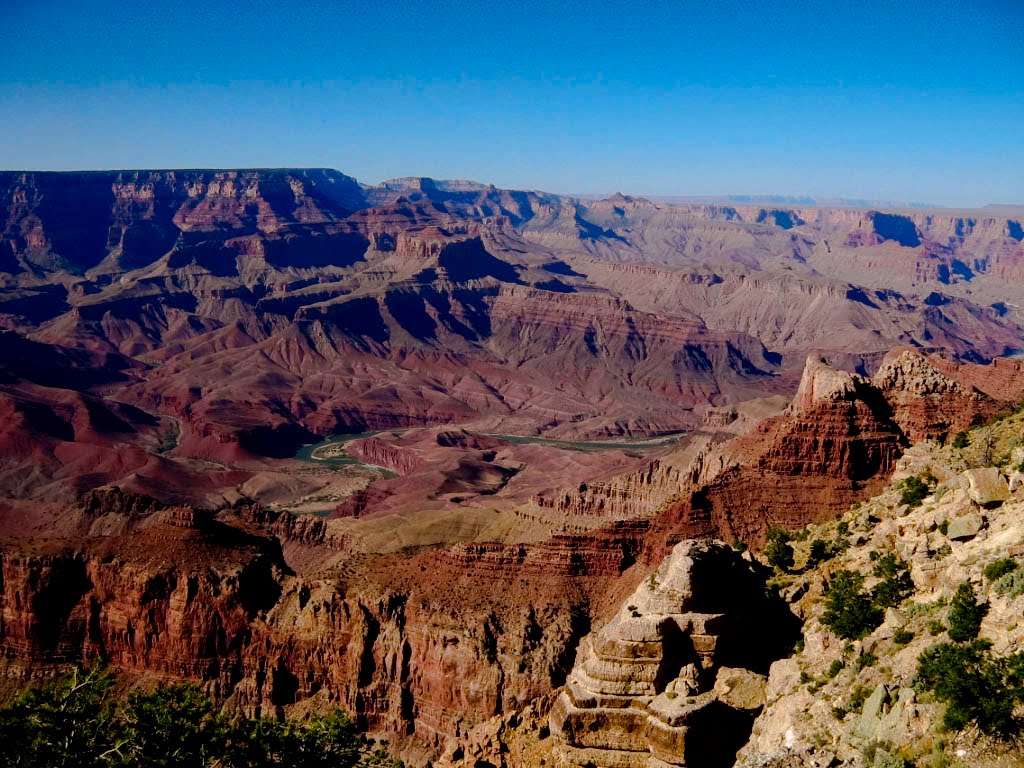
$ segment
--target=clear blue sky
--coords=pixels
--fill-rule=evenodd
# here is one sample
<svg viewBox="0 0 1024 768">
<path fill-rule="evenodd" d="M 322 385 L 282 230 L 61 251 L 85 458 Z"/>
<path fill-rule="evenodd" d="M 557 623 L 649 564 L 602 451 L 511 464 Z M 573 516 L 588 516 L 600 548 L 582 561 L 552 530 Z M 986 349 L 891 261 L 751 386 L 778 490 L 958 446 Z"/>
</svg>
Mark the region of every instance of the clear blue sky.
<svg viewBox="0 0 1024 768">
<path fill-rule="evenodd" d="M 663 194 L 779 193 L 867 197 L 964 205 L 1024 201 L 1024 0 L 872 0 L 672 2 L 361 2 L 87 2 L 0 2 L 0 168 L 64 169 L 154 167 L 330 166 L 370 183 L 398 175 L 471 178 L 506 186 L 568 192 Z"/>
</svg>

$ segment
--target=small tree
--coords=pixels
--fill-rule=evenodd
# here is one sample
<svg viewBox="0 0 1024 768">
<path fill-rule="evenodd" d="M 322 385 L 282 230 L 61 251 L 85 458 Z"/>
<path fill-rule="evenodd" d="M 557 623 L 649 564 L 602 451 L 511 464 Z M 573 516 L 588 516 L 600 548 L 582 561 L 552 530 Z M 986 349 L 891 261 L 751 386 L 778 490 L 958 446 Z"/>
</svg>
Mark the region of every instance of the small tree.
<svg viewBox="0 0 1024 768">
<path fill-rule="evenodd" d="M 991 426 L 987 426 L 979 430 L 979 438 L 978 442 L 979 450 L 979 459 L 982 466 L 991 466 L 994 461 L 994 449 L 996 440 L 996 436 L 995 432 Z"/>
<path fill-rule="evenodd" d="M 959 431 L 952 440 L 952 447 L 959 449 L 966 448 L 969 444 L 968 436 L 966 431 Z"/>
<path fill-rule="evenodd" d="M 912 476 L 905 479 L 900 487 L 901 493 L 899 503 L 907 505 L 911 508 L 917 508 L 929 494 L 929 487 L 926 481 L 917 476 Z"/>
<path fill-rule="evenodd" d="M 110 695 L 113 678 L 98 667 L 75 671 L 57 682 L 20 694 L 9 707 L 0 707 L 0 768 L 137 768 L 371 768 L 401 768 L 401 761 L 389 759 L 385 751 L 360 735 L 350 717 L 341 710 L 303 722 L 265 718 L 231 721 L 215 712 L 214 706 L 194 685 L 171 685 L 129 694 L 126 699 L 114 700 Z"/>
<path fill-rule="evenodd" d="M 905 600 L 913 591 L 914 585 L 906 563 L 898 558 L 890 552 L 876 560 L 873 571 L 874 575 L 883 579 L 874 587 L 873 596 L 876 605 L 882 608 L 895 607 Z"/>
<path fill-rule="evenodd" d="M 103 758 L 117 744 L 114 723 L 115 711 L 108 697 L 114 678 L 95 665 L 87 669 L 76 669 L 56 682 L 32 689 L 16 697 L 10 706 L 0 711 L 0 766 L 91 768 L 110 764 Z"/>
<path fill-rule="evenodd" d="M 345 712 L 336 711 L 325 717 L 316 716 L 304 724 L 265 718 L 250 721 L 244 725 L 244 736 L 239 743 L 244 747 L 233 756 L 231 764 L 249 766 L 278 766 L 282 768 L 354 768 L 358 766 L 382 764 L 383 753 L 375 752 L 367 755 L 365 747 L 358 737 L 355 724 Z"/>
<path fill-rule="evenodd" d="M 814 539 L 809 546 L 809 554 L 807 564 L 810 568 L 820 563 L 830 559 L 835 554 L 832 547 L 825 541 L 821 539 Z"/>
<path fill-rule="evenodd" d="M 767 534 L 767 544 L 765 550 L 765 558 L 770 565 L 782 571 L 787 571 L 794 566 L 794 550 L 790 543 L 791 536 L 787 531 L 777 526 L 771 526 Z"/>
<path fill-rule="evenodd" d="M 983 573 L 986 579 L 991 582 L 997 580 L 1008 573 L 1015 571 L 1019 567 L 1017 562 L 1008 558 L 1001 558 L 993 561 L 985 567 Z"/>
<path fill-rule="evenodd" d="M 882 611 L 875 606 L 869 596 L 861 591 L 864 577 L 859 574 L 843 570 L 835 573 L 828 587 L 825 610 L 820 619 L 821 623 L 828 627 L 839 637 L 852 640 L 864 637 L 881 624 L 883 617 Z"/>
<path fill-rule="evenodd" d="M 924 651 L 919 658 L 919 667 L 913 683 L 920 690 L 930 691 L 947 705 L 943 718 L 943 725 L 949 730 L 961 730 L 971 722 L 975 722 L 987 734 L 1007 737 L 1020 730 L 1021 723 L 1014 715 L 1015 703 L 1024 700 L 1024 654 L 994 659 L 989 654 L 990 642 L 974 641 L 963 645 L 944 643 Z"/>
<path fill-rule="evenodd" d="M 983 617 L 987 611 L 987 607 L 978 603 L 973 587 L 969 584 L 965 583 L 959 586 L 950 604 L 947 620 L 949 637 L 956 642 L 965 642 L 975 639 L 979 633 Z"/>
<path fill-rule="evenodd" d="M 123 743 L 118 749 L 121 765 L 156 768 L 202 768 L 223 751 L 226 738 L 226 725 L 215 714 L 212 704 L 195 685 L 178 684 L 159 687 L 151 691 L 130 693 L 121 716 Z"/>
</svg>

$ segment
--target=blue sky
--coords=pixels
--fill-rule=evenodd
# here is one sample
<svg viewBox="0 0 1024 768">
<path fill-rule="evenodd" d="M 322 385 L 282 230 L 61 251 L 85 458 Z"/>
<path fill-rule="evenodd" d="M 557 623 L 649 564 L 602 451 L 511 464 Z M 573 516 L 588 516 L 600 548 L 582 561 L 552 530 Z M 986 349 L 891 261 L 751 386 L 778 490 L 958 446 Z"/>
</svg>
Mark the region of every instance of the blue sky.
<svg viewBox="0 0 1024 768">
<path fill-rule="evenodd" d="M 767 193 L 878 198 L 962 205 L 1024 201 L 1024 0 L 768 2 L 414 2 L 56 2 L 41 0 L 0 7 L 0 168 L 50 168 L 329 166 L 371 183 L 398 175 L 471 178 L 506 186 L 566 192 L 669 194 Z"/>
</svg>

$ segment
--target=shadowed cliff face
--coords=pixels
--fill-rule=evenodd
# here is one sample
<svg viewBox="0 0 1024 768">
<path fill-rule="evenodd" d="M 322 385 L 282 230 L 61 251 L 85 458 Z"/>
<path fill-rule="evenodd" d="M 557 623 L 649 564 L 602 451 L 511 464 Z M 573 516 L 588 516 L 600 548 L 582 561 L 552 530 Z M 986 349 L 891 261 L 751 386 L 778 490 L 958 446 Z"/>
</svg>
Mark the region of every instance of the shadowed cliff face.
<svg viewBox="0 0 1024 768">
<path fill-rule="evenodd" d="M 591 611 L 623 568 L 621 547 L 612 539 L 576 548 L 571 541 L 521 550 L 509 559 L 487 547 L 469 547 L 421 556 L 364 559 L 360 568 L 308 578 L 294 576 L 281 556 L 280 545 L 256 523 L 266 519 L 260 509 L 223 514 L 217 519 L 185 507 L 150 513 L 129 536 L 8 542 L 0 555 L 0 643 L 8 676 L 42 665 L 103 659 L 127 677 L 144 674 L 197 680 L 230 709 L 267 713 L 299 703 L 304 707 L 345 706 L 366 728 L 415 733 L 422 743 L 439 745 L 460 721 L 476 722 L 520 707 L 564 681 L 578 639 L 589 630 Z M 130 502 L 127 497 L 107 496 L 107 504 Z"/>
</svg>

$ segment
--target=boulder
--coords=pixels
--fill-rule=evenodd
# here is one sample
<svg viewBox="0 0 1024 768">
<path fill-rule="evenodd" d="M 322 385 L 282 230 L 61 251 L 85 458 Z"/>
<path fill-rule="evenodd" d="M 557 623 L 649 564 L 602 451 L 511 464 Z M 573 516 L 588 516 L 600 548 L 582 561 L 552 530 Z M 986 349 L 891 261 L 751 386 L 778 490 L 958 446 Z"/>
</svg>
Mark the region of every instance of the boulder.
<svg viewBox="0 0 1024 768">
<path fill-rule="evenodd" d="M 968 470 L 962 474 L 968 484 L 967 492 L 971 499 L 981 506 L 988 507 L 995 507 L 1000 505 L 1010 496 L 1010 488 L 998 468 L 992 467 L 984 468 Z"/>
<path fill-rule="evenodd" d="M 954 519 L 949 521 L 948 525 L 947 534 L 948 538 L 955 541 L 972 539 L 980 532 L 984 525 L 985 521 L 981 514 L 974 512 Z"/>
<path fill-rule="evenodd" d="M 906 616 L 896 608 L 891 607 L 886 609 L 885 614 L 884 625 L 893 630 L 899 630 L 904 628 L 907 624 Z"/>
<path fill-rule="evenodd" d="M 878 731 L 881 725 L 882 718 L 885 713 L 884 709 L 890 701 L 889 691 L 884 684 L 879 684 L 865 702 L 860 716 L 853 725 L 852 734 L 855 738 L 864 742 L 871 742 L 876 740 Z"/>
<path fill-rule="evenodd" d="M 1024 446 L 1016 446 L 1011 451 L 1011 462 L 1014 466 L 1018 466 L 1024 462 Z"/>
<path fill-rule="evenodd" d="M 718 672 L 713 690 L 720 701 L 735 709 L 747 711 L 756 711 L 764 706 L 766 699 L 767 678 L 764 676 L 742 668 L 731 668 L 723 667 Z"/>
</svg>

